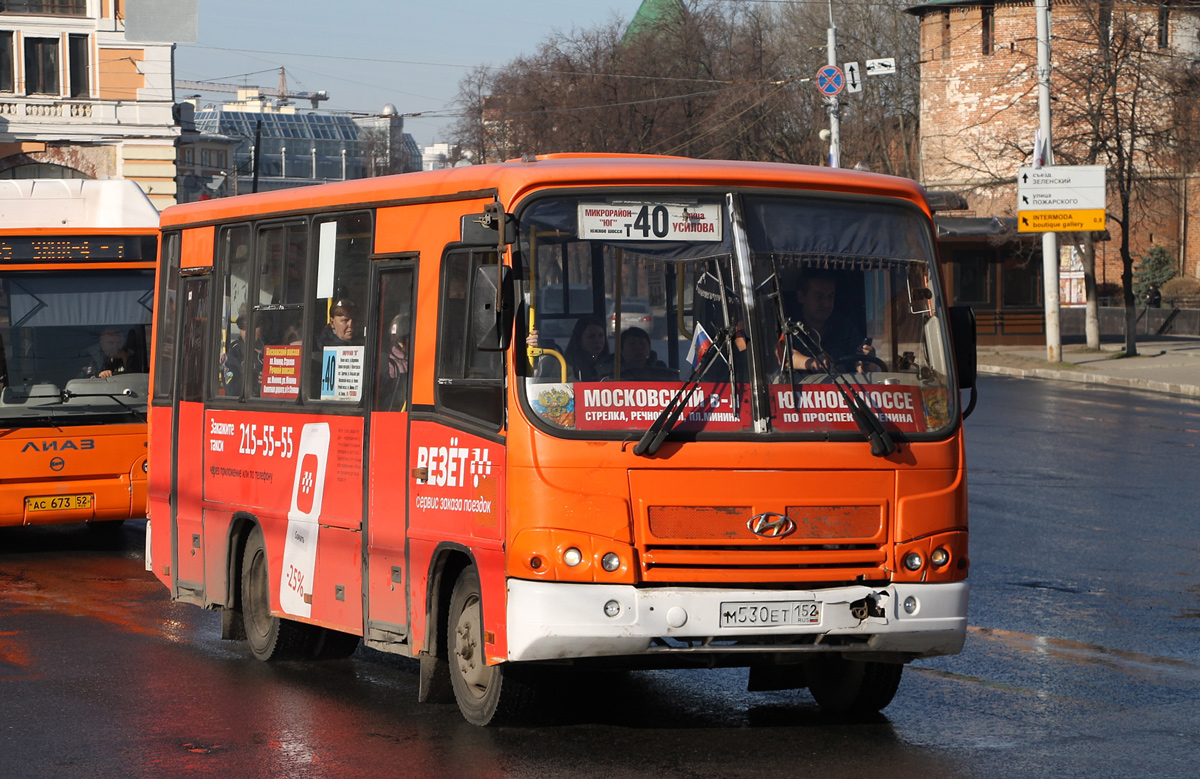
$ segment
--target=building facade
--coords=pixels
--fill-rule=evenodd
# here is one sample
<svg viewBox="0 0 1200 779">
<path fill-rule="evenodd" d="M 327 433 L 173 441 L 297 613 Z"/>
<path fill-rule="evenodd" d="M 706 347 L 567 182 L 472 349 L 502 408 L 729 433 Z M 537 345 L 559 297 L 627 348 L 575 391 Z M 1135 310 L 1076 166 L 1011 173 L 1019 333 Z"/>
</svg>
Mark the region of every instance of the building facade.
<svg viewBox="0 0 1200 779">
<path fill-rule="evenodd" d="M 159 210 L 176 202 L 176 142 L 180 131 L 174 116 L 172 44 L 129 43 L 124 36 L 124 0 L 11 0 L 0 4 L 0 178 L 49 178 L 131 179 L 139 184 Z"/>
<path fill-rule="evenodd" d="M 289 101 L 268 99 L 256 88 L 239 89 L 238 100 L 219 105 L 206 105 L 196 110 L 194 123 L 201 139 L 228 138 L 234 141 L 230 150 L 230 174 L 236 177 L 240 194 L 252 191 L 257 152 L 262 152 L 258 161 L 258 192 L 344 180 L 421 170 L 421 152 L 412 136 L 403 131 L 403 119 L 392 105 L 387 105 L 375 116 L 299 109 Z"/>
<path fill-rule="evenodd" d="M 1032 0 L 930 0 L 907 10 L 920 18 L 921 109 L 920 114 L 920 165 L 925 186 L 962 193 L 968 209 L 952 216 L 996 220 L 1002 226 L 1017 213 L 1016 175 L 1019 167 L 1032 165 L 1035 130 L 1038 126 L 1036 8 Z M 1032 314 L 1040 308 L 1041 248 L 1009 231 L 986 240 L 959 240 L 946 245 L 957 300 L 977 303 L 982 310 L 1003 320 L 1006 309 L 1028 329 Z M 1154 245 L 1164 246 L 1178 258 L 1180 274 L 1200 278 L 1200 241 L 1195 234 L 1200 218 L 1200 180 L 1184 158 L 1151 148 L 1140 202 L 1135 202 L 1129 223 L 1131 254 L 1139 258 Z M 1106 4 L 1085 0 L 1052 3 L 1051 48 L 1052 133 L 1056 150 L 1079 146 L 1088 128 L 1069 124 L 1081 123 L 1079 106 L 1087 103 L 1086 81 L 1069 73 L 1096 54 L 1096 25 Z M 1121 14 L 1141 32 L 1149 60 L 1176 61 L 1180 67 L 1194 67 L 1200 52 L 1200 9 L 1191 0 L 1165 0 L 1161 2 L 1108 2 L 1109 19 Z M 1097 283 L 1121 283 L 1120 225 L 1109 218 L 1107 235 L 1096 245 Z M 1082 303 L 1081 269 L 1074 251 L 1067 240 L 1060 256 L 1063 301 L 1068 304 Z M 1147 122 L 1161 121 L 1170 111 L 1146 112 Z M 1131 90 L 1130 76 L 1123 76 L 1117 90 Z M 1109 192 L 1108 211 L 1115 214 L 1114 193 Z"/>
</svg>

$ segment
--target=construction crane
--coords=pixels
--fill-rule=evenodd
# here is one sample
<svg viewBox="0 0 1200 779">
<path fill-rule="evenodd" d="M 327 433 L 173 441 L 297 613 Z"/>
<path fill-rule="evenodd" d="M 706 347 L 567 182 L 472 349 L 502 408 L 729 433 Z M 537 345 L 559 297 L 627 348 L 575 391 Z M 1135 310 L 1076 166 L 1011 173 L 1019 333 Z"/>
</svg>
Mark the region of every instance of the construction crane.
<svg viewBox="0 0 1200 779">
<path fill-rule="evenodd" d="M 237 93 L 243 90 L 257 89 L 259 94 L 283 100 L 293 99 L 310 101 L 313 109 L 317 109 L 320 102 L 328 100 L 330 95 L 324 90 L 313 92 L 308 91 L 294 92 L 289 91 L 286 80 L 286 72 L 284 67 L 279 67 L 279 85 L 277 89 L 257 87 L 218 82 L 178 80 L 174 82 L 175 89 L 185 90 L 197 90 L 215 92 L 228 92 Z"/>
</svg>

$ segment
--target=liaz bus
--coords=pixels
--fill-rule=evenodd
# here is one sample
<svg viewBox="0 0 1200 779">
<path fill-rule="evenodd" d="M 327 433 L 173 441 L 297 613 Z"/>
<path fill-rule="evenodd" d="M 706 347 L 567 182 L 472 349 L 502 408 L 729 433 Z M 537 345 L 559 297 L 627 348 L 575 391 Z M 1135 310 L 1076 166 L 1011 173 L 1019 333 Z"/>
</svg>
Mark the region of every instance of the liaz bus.
<svg viewBox="0 0 1200 779">
<path fill-rule="evenodd" d="M 549 667 L 748 667 L 751 690 L 809 689 L 820 707 L 834 712 L 873 713 L 890 703 L 907 661 L 961 651 L 966 629 L 969 557 L 961 392 L 974 384 L 974 324 L 969 311 L 946 308 L 929 209 L 921 188 L 909 180 L 823 168 L 633 156 L 548 155 L 497 164 L 380 178 L 184 205 L 164 211 L 152 409 L 148 563 L 175 599 L 222 611 L 223 638 L 244 638 L 260 660 L 345 657 L 359 644 L 419 658 L 421 701 L 453 696 L 467 720 L 481 725 L 518 720 L 532 708 Z"/>
<path fill-rule="evenodd" d="M 147 453 L 146 417 L 149 381 L 149 355 L 158 233 L 158 212 L 134 181 L 48 180 L 0 180 L 0 464 L 0 526 L 87 522 L 104 529 L 146 515 Z"/>
</svg>

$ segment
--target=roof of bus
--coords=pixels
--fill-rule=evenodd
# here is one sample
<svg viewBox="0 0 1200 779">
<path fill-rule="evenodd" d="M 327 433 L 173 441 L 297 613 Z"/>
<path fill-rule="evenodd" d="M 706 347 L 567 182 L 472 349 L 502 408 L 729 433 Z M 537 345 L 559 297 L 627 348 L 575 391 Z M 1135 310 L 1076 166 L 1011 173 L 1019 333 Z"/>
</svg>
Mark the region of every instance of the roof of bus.
<svg viewBox="0 0 1200 779">
<path fill-rule="evenodd" d="M 588 154 L 543 155 L 529 161 L 520 160 L 356 180 L 219 199 L 170 207 L 162 213 L 162 227 L 241 219 L 254 215 L 299 212 L 356 203 L 369 204 L 479 192 L 481 198 L 495 195 L 507 208 L 532 190 L 543 187 L 654 186 L 739 186 L 789 188 L 897 197 L 917 202 L 927 209 L 922 187 L 909 179 L 850 170 L 779 163 L 725 161 L 638 155 Z"/>
<path fill-rule="evenodd" d="M 10 234 L 14 232 L 47 229 L 65 232 L 96 229 L 105 230 L 121 229 L 152 230 L 158 227 L 160 214 L 137 183 L 129 180 L 38 179 L 0 180 L 0 231 Z"/>
</svg>

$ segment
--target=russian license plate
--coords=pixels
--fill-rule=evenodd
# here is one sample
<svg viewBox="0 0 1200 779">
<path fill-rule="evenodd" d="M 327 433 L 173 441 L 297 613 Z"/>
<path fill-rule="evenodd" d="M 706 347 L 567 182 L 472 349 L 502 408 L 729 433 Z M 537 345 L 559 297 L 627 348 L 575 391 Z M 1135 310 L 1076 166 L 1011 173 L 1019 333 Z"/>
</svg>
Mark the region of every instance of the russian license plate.
<svg viewBox="0 0 1200 779">
<path fill-rule="evenodd" d="M 720 626 L 726 628 L 790 626 L 820 625 L 820 603 L 812 601 L 778 601 L 776 602 L 759 602 L 721 603 Z"/>
<path fill-rule="evenodd" d="M 93 494 L 87 494 L 37 497 L 25 497 L 25 506 L 27 512 L 56 511 L 78 509 L 90 509 L 93 505 Z"/>
</svg>

